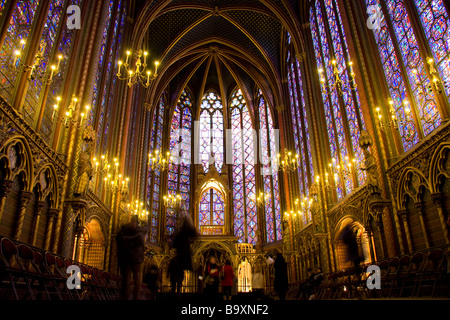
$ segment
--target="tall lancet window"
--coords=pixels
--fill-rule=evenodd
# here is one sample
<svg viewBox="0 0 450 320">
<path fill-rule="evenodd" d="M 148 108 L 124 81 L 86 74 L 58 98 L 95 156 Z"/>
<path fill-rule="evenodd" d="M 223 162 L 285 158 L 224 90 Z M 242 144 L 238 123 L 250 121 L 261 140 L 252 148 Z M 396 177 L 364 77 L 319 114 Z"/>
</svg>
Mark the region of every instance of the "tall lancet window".
<svg viewBox="0 0 450 320">
<path fill-rule="evenodd" d="M 307 120 L 307 116 L 305 100 L 303 88 L 303 83 L 301 73 L 301 63 L 297 60 L 293 54 L 292 46 L 290 44 L 290 37 L 288 33 L 288 47 L 286 63 L 287 67 L 287 73 L 290 101 L 294 140 L 296 151 L 300 156 L 300 164 L 298 168 L 298 179 L 300 195 L 302 198 L 309 197 L 309 189 L 314 179 L 314 171 L 311 153 L 311 146 L 309 128 Z M 312 220 L 309 212 L 303 216 L 306 223 Z"/>
<path fill-rule="evenodd" d="M 257 156 L 256 131 L 253 130 L 252 121 L 247 105 L 240 89 L 234 91 L 231 97 L 230 111 L 231 131 L 231 137 L 227 136 L 227 140 L 231 138 L 232 150 L 231 154 L 232 160 L 233 194 L 234 226 L 234 232 L 240 242 L 256 244 L 258 224 L 256 202 L 255 204 L 256 190 L 255 161 Z"/>
<path fill-rule="evenodd" d="M 174 196 L 181 195 L 181 202 L 174 207 L 170 206 L 166 208 L 166 230 L 168 235 L 172 235 L 177 225 L 177 220 L 178 216 L 188 215 L 190 206 L 190 185 L 191 143 L 192 113 L 192 104 L 190 95 L 184 90 L 175 108 L 171 124 L 170 137 L 170 144 L 169 149 L 171 153 L 171 163 L 168 170 L 168 193 Z"/>
<path fill-rule="evenodd" d="M 205 172 L 208 172 L 210 163 L 214 165 L 220 173 L 224 162 L 224 128 L 223 107 L 221 99 L 217 94 L 212 91 L 208 91 L 203 97 L 201 107 L 199 129 L 200 138 L 199 149 L 199 155 L 201 163 Z"/>
<path fill-rule="evenodd" d="M 376 26 L 372 29 L 378 47 L 383 68 L 390 95 L 389 102 L 384 105 L 385 113 L 391 118 L 394 114 L 403 146 L 405 151 L 411 148 L 441 124 L 441 116 L 438 110 L 436 91 L 430 90 L 433 86 L 427 72 L 430 68 L 427 58 L 434 58 L 432 65 L 437 65 L 437 72 L 436 77 L 449 80 L 450 73 L 449 48 L 450 34 L 448 23 L 448 15 L 442 1 L 432 1 L 433 5 L 428 1 L 416 1 L 418 12 L 426 34 L 433 57 L 424 56 L 417 39 L 422 30 L 415 30 L 406 6 L 408 5 L 411 11 L 416 9 L 412 2 L 392 0 L 387 1 L 371 0 L 366 0 L 366 4 L 370 9 L 378 8 L 380 15 Z M 446 92 L 449 94 L 450 86 Z"/>
<path fill-rule="evenodd" d="M 274 123 L 271 112 L 260 89 L 258 93 L 259 125 L 260 159 L 262 163 L 261 167 L 262 191 L 266 197 L 262 207 L 263 213 L 265 220 L 265 237 L 267 244 L 282 239 L 281 218 L 281 208 L 279 194 L 279 183 L 277 170 L 274 167 L 277 157 L 279 146 L 279 136 L 274 127 Z"/>
<path fill-rule="evenodd" d="M 328 162 L 327 171 L 324 175 L 328 175 L 329 182 L 336 186 L 337 197 L 340 199 L 352 192 L 355 187 L 364 183 L 364 174 L 359 168 L 365 159 L 359 144 L 360 131 L 364 130 L 365 126 L 361 112 L 358 91 L 355 87 L 352 78 L 353 73 L 345 35 L 338 6 L 336 0 L 316 0 L 310 11 L 310 23 L 318 70 L 320 74 L 322 93 L 328 138 L 330 146 L 330 158 Z M 344 85 L 339 86 L 338 78 Z"/>
<path fill-rule="evenodd" d="M 437 68 L 438 74 L 436 76 L 447 83 L 445 90 L 448 99 L 450 99 L 450 32 L 449 7 L 446 8 L 444 4 L 444 0 L 435 0 L 431 1 L 419 0 L 415 0 L 415 2 L 423 29 L 427 38 L 432 54 L 433 61 Z"/>
<path fill-rule="evenodd" d="M 149 240 L 156 243 L 158 235 L 158 224 L 160 207 L 161 173 L 159 169 L 152 170 L 149 167 L 147 182 L 147 208 L 151 215 L 149 219 L 150 221 L 150 229 Z M 164 120 L 164 113 L 166 102 L 164 95 L 160 97 L 160 102 L 156 107 L 154 111 L 152 128 L 150 140 L 150 153 L 154 153 L 157 149 L 160 153 L 162 150 L 162 140 Z"/>
<path fill-rule="evenodd" d="M 0 95 L 7 101 L 12 103 L 12 96 L 14 91 L 15 81 L 18 74 L 19 67 L 19 63 L 23 61 L 26 48 L 26 44 L 30 42 L 30 32 L 33 20 L 35 16 L 39 3 L 39 1 L 17 1 L 12 13 L 12 15 L 4 41 L 3 46 L 0 51 Z M 21 53 L 17 60 L 15 53 L 17 49 Z M 17 64 L 13 64 L 15 60 Z"/>
<path fill-rule="evenodd" d="M 64 0 L 58 0 L 54 1 L 51 1 L 46 21 L 43 32 L 40 38 L 39 52 L 42 56 L 42 58 L 33 70 L 27 90 L 23 108 L 24 119 L 31 125 L 35 125 L 34 121 L 37 120 L 37 113 L 39 113 L 40 97 L 41 90 L 45 88 L 45 83 L 47 80 L 48 73 L 50 70 L 50 66 L 56 59 L 53 46 L 56 41 L 60 25 L 66 27 L 62 18 L 64 14 Z"/>
</svg>

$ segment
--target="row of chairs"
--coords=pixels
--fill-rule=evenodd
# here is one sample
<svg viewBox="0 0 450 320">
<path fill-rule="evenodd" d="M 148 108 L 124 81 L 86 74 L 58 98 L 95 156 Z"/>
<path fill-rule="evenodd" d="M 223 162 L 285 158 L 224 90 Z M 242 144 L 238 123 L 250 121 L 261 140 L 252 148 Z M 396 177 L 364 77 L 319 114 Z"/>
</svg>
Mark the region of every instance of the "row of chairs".
<svg viewBox="0 0 450 320">
<path fill-rule="evenodd" d="M 120 284 L 120 277 L 76 261 L 14 241 L 3 236 L 0 240 L 0 300 L 83 300 L 113 300 L 119 298 Z M 71 264 L 77 266 L 81 272 L 75 276 L 80 278 L 80 287 L 78 288 L 68 285 L 68 281 L 76 285 L 78 281 L 72 280 L 73 276 L 66 271 Z"/>
<path fill-rule="evenodd" d="M 448 266 L 450 262 L 450 254 L 449 247 L 437 248 L 382 260 L 371 264 L 362 265 L 359 271 L 352 268 L 324 275 L 324 281 L 317 287 L 313 289 L 314 299 L 370 298 L 443 297 L 450 297 L 450 276 Z M 378 265 L 380 272 L 380 289 L 373 288 L 369 288 L 367 284 L 367 278 L 371 275 L 367 272 L 367 268 L 373 264 Z M 295 284 L 291 289 L 291 296 L 295 298 L 298 284 Z M 375 285 L 372 277 L 369 281 Z"/>
</svg>

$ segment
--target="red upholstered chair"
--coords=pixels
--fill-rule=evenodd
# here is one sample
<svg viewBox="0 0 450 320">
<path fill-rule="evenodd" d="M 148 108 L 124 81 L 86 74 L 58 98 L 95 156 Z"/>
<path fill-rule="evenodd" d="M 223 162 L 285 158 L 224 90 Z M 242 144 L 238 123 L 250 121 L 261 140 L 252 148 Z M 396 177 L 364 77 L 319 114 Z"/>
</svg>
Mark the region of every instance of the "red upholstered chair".
<svg viewBox="0 0 450 320">
<path fill-rule="evenodd" d="M 0 239 L 0 288 L 6 290 L 6 298 L 12 292 L 16 300 L 19 300 L 19 291 L 16 284 L 17 279 L 21 272 L 21 270 L 17 268 L 17 263 L 16 259 L 17 251 L 17 246 L 8 238 L 5 237 Z"/>
</svg>

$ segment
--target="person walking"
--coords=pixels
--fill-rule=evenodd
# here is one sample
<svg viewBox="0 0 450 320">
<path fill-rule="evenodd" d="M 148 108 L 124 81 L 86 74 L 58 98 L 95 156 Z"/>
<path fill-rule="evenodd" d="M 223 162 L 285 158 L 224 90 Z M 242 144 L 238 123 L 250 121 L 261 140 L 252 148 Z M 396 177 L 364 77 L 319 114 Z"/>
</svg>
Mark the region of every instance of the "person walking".
<svg viewBox="0 0 450 320">
<path fill-rule="evenodd" d="M 122 225 L 116 237 L 118 253 L 118 263 L 122 277 L 121 298 L 128 301 L 131 297 L 131 279 L 133 276 L 134 284 L 132 299 L 139 300 L 140 298 L 143 274 L 143 267 L 145 248 L 145 235 L 148 231 L 148 227 L 141 227 L 139 224 L 139 220 L 137 215 L 133 215 L 129 223 Z"/>
</svg>

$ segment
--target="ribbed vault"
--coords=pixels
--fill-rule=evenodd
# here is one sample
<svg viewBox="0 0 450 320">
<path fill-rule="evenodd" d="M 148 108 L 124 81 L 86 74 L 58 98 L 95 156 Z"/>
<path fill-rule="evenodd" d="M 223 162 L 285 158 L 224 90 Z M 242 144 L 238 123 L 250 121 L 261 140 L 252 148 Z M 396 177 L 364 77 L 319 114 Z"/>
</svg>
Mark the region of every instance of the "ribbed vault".
<svg viewBox="0 0 450 320">
<path fill-rule="evenodd" d="M 282 98 L 282 48 L 285 32 L 291 30 L 294 46 L 297 52 L 301 52 L 301 40 L 293 30 L 301 26 L 298 1 L 288 0 L 265 1 L 247 0 L 206 0 L 184 1 L 159 0 L 136 4 L 131 43 L 135 49 L 144 49 L 150 52 L 149 61 L 160 61 L 158 76 L 147 90 L 146 95 L 147 105 L 151 107 L 155 104 L 163 91 L 168 89 L 171 105 L 175 104 L 181 92 L 187 86 L 192 89 L 195 97 L 201 97 L 204 91 L 214 86 L 225 101 L 237 85 L 242 90 L 248 103 L 251 104 L 253 93 L 256 87 L 261 88 L 271 108 L 285 104 Z"/>
</svg>

